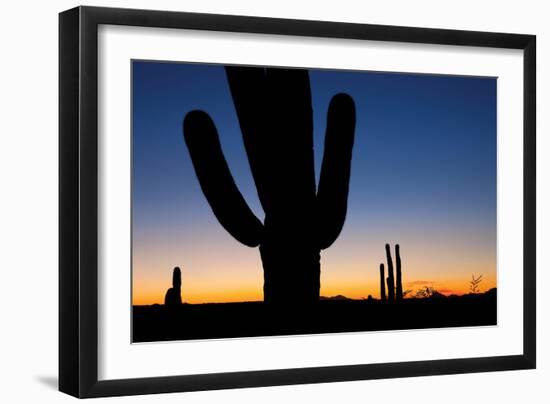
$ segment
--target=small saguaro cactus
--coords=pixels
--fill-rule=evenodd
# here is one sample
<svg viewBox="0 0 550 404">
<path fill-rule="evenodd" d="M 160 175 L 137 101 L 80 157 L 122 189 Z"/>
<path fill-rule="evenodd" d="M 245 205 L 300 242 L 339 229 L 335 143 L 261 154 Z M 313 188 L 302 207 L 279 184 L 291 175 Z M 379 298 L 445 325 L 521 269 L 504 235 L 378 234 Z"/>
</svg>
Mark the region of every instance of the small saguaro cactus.
<svg viewBox="0 0 550 404">
<path fill-rule="evenodd" d="M 333 96 L 328 109 L 324 151 L 318 188 L 315 179 L 313 141 L 313 113 L 308 70 L 227 66 L 225 70 L 239 123 L 249 163 L 261 205 L 265 214 L 263 222 L 254 215 L 236 185 L 222 151 L 215 124 L 206 112 L 195 110 L 186 115 L 183 126 L 184 137 L 201 189 L 220 224 L 238 241 L 250 247 L 259 246 L 264 272 L 264 301 L 269 303 L 288 304 L 318 301 L 320 288 L 320 251 L 329 247 L 340 234 L 346 216 L 348 192 L 355 127 L 355 109 L 353 100 L 346 93 Z"/>
<path fill-rule="evenodd" d="M 386 244 L 385 246 L 388 269 L 388 276 L 386 279 L 388 291 L 388 301 L 401 301 L 403 297 L 401 264 L 400 249 L 399 244 L 396 244 L 395 248 L 396 262 L 396 273 L 394 279 L 393 267 L 393 263 L 389 244 Z M 380 264 L 381 297 L 383 292 L 385 298 L 384 284 L 384 264 Z"/>
<path fill-rule="evenodd" d="M 167 290 L 165 297 L 165 305 L 172 306 L 182 304 L 181 293 L 181 271 L 179 267 L 175 267 L 173 271 L 172 282 L 172 287 Z"/>
</svg>

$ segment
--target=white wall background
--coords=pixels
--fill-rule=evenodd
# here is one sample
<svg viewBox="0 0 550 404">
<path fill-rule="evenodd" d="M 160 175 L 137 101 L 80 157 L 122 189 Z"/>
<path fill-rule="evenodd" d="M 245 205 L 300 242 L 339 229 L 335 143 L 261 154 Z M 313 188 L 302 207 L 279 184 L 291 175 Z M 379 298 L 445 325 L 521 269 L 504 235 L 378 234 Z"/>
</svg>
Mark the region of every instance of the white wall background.
<svg viewBox="0 0 550 404">
<path fill-rule="evenodd" d="M 45 403 L 68 402 L 71 398 L 56 391 L 57 377 L 57 120 L 57 13 L 80 4 L 73 1 L 41 2 L 37 1 L 5 2 L 2 7 L 0 81 L 0 365 L 1 402 L 13 403 L 38 401 Z M 543 158 L 550 152 L 550 144 L 546 135 L 550 129 L 550 117 L 544 112 L 550 109 L 550 64 L 550 27 L 544 1 L 530 0 L 518 2 L 466 0 L 451 2 L 423 0 L 387 0 L 383 2 L 340 0 L 324 4 L 318 0 L 282 0 L 267 2 L 247 0 L 128 1 L 90 1 L 87 5 L 159 9 L 397 25 L 525 33 L 536 34 L 538 42 L 538 109 L 538 285 L 550 284 L 550 274 L 542 269 L 549 267 L 550 207 L 550 159 Z M 550 299 L 545 287 L 538 287 L 538 370 L 509 372 L 266 388 L 119 398 L 110 401 L 136 403 L 171 402 L 206 403 L 229 402 L 250 403 L 265 402 L 270 403 L 312 401 L 317 403 L 352 402 L 410 402 L 443 401 L 448 403 L 479 402 L 519 402 L 548 395 L 544 382 L 550 381 L 550 320 L 548 314 Z"/>
</svg>

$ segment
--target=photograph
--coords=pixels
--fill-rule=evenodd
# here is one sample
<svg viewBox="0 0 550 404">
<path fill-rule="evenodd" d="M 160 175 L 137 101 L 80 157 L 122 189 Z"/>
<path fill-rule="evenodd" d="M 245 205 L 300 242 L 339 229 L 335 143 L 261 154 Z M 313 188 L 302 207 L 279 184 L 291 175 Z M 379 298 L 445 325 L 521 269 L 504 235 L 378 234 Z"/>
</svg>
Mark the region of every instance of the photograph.
<svg viewBox="0 0 550 404">
<path fill-rule="evenodd" d="M 497 77 L 488 77 L 311 68 L 291 66 L 222 65 L 181 61 L 131 59 L 131 294 L 133 343 L 449 328 L 447 327 L 497 327 Z"/>
</svg>

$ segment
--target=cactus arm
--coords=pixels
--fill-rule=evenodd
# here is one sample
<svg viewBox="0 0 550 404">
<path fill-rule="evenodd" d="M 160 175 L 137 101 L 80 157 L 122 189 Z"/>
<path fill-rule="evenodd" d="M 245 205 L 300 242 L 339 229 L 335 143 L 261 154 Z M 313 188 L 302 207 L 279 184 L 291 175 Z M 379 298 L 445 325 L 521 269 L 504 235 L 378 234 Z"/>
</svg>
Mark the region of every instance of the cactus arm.
<svg viewBox="0 0 550 404">
<path fill-rule="evenodd" d="M 176 289 L 181 289 L 181 271 L 179 267 L 175 267 L 173 271 L 172 284 L 173 288 Z"/>
<path fill-rule="evenodd" d="M 318 242 L 321 249 L 326 249 L 336 240 L 343 227 L 347 211 L 347 203 L 351 166 L 351 161 L 355 128 L 355 107 L 352 98 L 345 94 L 338 94 L 331 100 L 328 113 L 324 152 L 316 201 L 316 212 L 319 225 L 318 232 Z"/>
<path fill-rule="evenodd" d="M 207 114 L 202 111 L 191 111 L 185 117 L 183 127 L 184 137 L 198 179 L 202 190 L 216 217 L 222 226 L 236 239 L 247 246 L 256 247 L 261 241 L 263 225 L 250 209 L 236 185 L 230 171 L 222 151 L 215 125 Z"/>
</svg>

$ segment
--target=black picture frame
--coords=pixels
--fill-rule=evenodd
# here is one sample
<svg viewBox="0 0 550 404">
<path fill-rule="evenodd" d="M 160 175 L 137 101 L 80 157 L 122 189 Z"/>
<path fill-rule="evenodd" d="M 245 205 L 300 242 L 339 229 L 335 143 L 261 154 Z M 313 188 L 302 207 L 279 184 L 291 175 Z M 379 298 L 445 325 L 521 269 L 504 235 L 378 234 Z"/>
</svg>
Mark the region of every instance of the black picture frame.
<svg viewBox="0 0 550 404">
<path fill-rule="evenodd" d="M 495 371 L 536 368 L 536 75 L 536 36 L 528 35 L 450 30 L 299 20 L 111 8 L 78 7 L 59 14 L 59 276 L 59 387 L 61 391 L 80 398 L 283 385 Z M 458 359 L 254 371 L 99 381 L 98 376 L 98 186 L 98 87 L 98 28 L 100 24 L 169 28 L 383 41 L 518 49 L 523 50 L 524 76 L 523 105 L 524 155 L 523 310 L 523 354 L 519 355 Z"/>
</svg>

